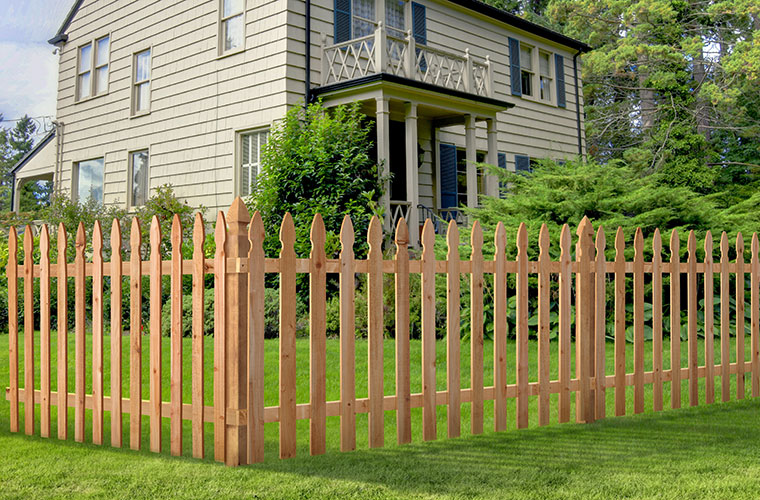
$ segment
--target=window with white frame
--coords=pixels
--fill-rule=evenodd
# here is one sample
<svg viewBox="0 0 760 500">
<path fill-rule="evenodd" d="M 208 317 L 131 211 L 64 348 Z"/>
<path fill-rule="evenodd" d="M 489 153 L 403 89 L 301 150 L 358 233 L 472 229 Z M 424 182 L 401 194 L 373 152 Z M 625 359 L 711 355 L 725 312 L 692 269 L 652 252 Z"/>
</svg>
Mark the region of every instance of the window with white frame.
<svg viewBox="0 0 760 500">
<path fill-rule="evenodd" d="M 261 160 L 264 146 L 267 144 L 269 130 L 260 130 L 240 134 L 240 146 L 241 146 L 239 167 L 240 185 L 239 194 L 242 196 L 249 196 L 252 192 L 255 181 L 260 171 Z"/>
<path fill-rule="evenodd" d="M 551 58 L 549 53 L 543 51 L 539 51 L 539 96 L 541 100 L 551 102 L 552 98 Z"/>
<path fill-rule="evenodd" d="M 405 21 L 405 12 L 406 0 L 385 0 L 385 14 L 386 24 L 388 31 L 388 35 L 398 38 L 404 39 L 406 36 Z"/>
<path fill-rule="evenodd" d="M 78 202 L 84 202 L 91 198 L 99 203 L 103 203 L 104 165 L 104 158 L 98 158 L 74 163 L 73 180 L 72 192 L 76 193 Z"/>
<path fill-rule="evenodd" d="M 79 47 L 78 56 L 77 79 L 77 91 L 76 89 L 77 100 L 81 100 L 105 93 L 108 89 L 110 49 L 110 36 L 105 36 L 85 45 Z"/>
<path fill-rule="evenodd" d="M 151 50 L 149 49 L 134 54 L 133 71 L 132 114 L 147 113 L 150 109 L 151 71 Z"/>
<path fill-rule="evenodd" d="M 533 82 L 534 78 L 533 59 L 533 48 L 525 44 L 520 43 L 520 58 L 521 80 L 521 87 L 522 95 L 527 96 L 533 96 Z"/>
<path fill-rule="evenodd" d="M 130 183 L 129 198 L 131 208 L 144 206 L 148 198 L 149 184 L 149 154 L 147 149 L 130 153 L 129 158 L 129 174 L 128 178 Z"/>
<path fill-rule="evenodd" d="M 352 24 L 353 32 L 353 38 L 360 38 L 374 33 L 375 29 L 375 0 L 353 0 L 352 5 L 352 12 L 353 20 Z"/>
<path fill-rule="evenodd" d="M 221 0 L 220 19 L 220 55 L 243 48 L 244 44 L 245 20 L 244 22 L 245 4 L 245 0 Z"/>
</svg>

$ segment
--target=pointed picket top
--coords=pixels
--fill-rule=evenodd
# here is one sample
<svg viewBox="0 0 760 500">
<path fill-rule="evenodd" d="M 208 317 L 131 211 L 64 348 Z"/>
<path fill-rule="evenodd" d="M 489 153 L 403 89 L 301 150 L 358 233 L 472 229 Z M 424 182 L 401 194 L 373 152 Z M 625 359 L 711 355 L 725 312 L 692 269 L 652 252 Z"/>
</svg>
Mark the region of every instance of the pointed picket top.
<svg viewBox="0 0 760 500">
<path fill-rule="evenodd" d="M 563 224 L 560 237 L 560 259 L 563 261 L 571 259 L 571 235 L 570 230 L 568 224 Z"/>
<path fill-rule="evenodd" d="M 548 228 L 544 222 L 540 228 L 538 246 L 539 244 L 539 258 L 545 257 L 549 257 L 550 242 L 550 238 Z"/>
<path fill-rule="evenodd" d="M 205 241 L 205 233 L 204 222 L 201 214 L 197 213 L 194 219 L 193 236 L 194 249 L 194 253 L 200 251 L 203 255 L 203 248 Z"/>
<path fill-rule="evenodd" d="M 158 217 L 154 215 L 151 222 L 150 233 L 150 237 L 151 253 L 158 253 L 162 238 L 161 229 Z"/>
<path fill-rule="evenodd" d="M 47 224 L 43 224 L 40 230 L 40 243 L 39 241 L 41 255 L 49 255 L 50 245 L 48 225 Z"/>
<path fill-rule="evenodd" d="M 713 258 L 713 238 L 710 230 L 706 232 L 704 244 L 705 258 L 705 262 L 712 262 Z"/>
<path fill-rule="evenodd" d="M 100 221 L 96 220 L 94 224 L 93 231 L 92 239 L 93 255 L 102 258 L 103 240 L 102 229 Z"/>
<path fill-rule="evenodd" d="M 175 214 L 172 221 L 171 236 L 171 243 L 173 249 L 181 249 L 182 239 L 182 228 L 181 221 L 179 215 Z"/>
<path fill-rule="evenodd" d="M 13 255 L 14 257 L 17 255 L 18 247 L 18 238 L 17 231 L 15 226 L 11 226 L 9 230 L 9 255 Z"/>
<path fill-rule="evenodd" d="M 724 230 L 721 235 L 720 245 L 721 259 L 722 261 L 725 257 L 726 261 L 728 258 L 729 246 L 727 233 Z"/>
<path fill-rule="evenodd" d="M 644 250 L 643 233 L 641 228 L 637 227 L 634 238 L 634 250 L 635 254 L 634 258 L 643 260 L 644 256 L 643 254 Z"/>
<path fill-rule="evenodd" d="M 77 230 L 75 241 L 75 245 L 76 253 L 79 254 L 81 253 L 83 256 L 86 243 L 86 239 L 84 225 L 80 220 Z"/>
<path fill-rule="evenodd" d="M 434 245 L 435 237 L 434 230 L 434 226 L 431 220 L 427 219 L 424 224 L 423 229 L 421 241 L 423 246 L 423 252 L 426 253 L 429 251 L 432 255 Z"/>
<path fill-rule="evenodd" d="M 661 234 L 659 228 L 656 228 L 654 232 L 652 243 L 653 253 L 658 256 L 661 254 L 662 248 L 662 241 Z"/>
<path fill-rule="evenodd" d="M 58 262 L 66 262 L 66 253 L 68 238 L 65 227 L 63 223 L 59 223 L 57 234 Z M 15 228 L 13 228 L 14 233 L 15 235 Z"/>
<path fill-rule="evenodd" d="M 290 213 L 288 211 L 283 218 L 279 234 L 279 238 L 282 245 L 282 249 L 283 253 L 285 250 L 292 251 L 295 241 L 295 231 L 294 222 Z"/>
<path fill-rule="evenodd" d="M 354 230 L 352 222 L 350 217 L 347 215 L 345 215 L 341 225 L 340 234 L 340 239 L 342 246 L 342 253 L 345 251 L 349 251 L 353 252 L 353 247 L 355 240 Z"/>
<path fill-rule="evenodd" d="M 744 240 L 741 232 L 738 232 L 736 238 L 736 251 L 737 261 L 741 256 L 743 259 L 744 247 Z"/>
<path fill-rule="evenodd" d="M 675 227 L 671 233 L 670 244 L 671 256 L 679 257 L 680 245 L 680 240 L 678 231 Z"/>
<path fill-rule="evenodd" d="M 317 254 L 324 253 L 325 242 L 326 238 L 324 221 L 320 213 L 316 213 L 313 219 L 310 231 L 310 240 L 312 245 L 311 254 L 312 259 Z M 260 220 L 260 215 L 257 210 L 258 219 Z M 252 223 L 250 227 L 254 227 Z"/>
<path fill-rule="evenodd" d="M 31 226 L 26 224 L 25 228 L 23 242 L 23 246 L 25 253 L 31 255 L 32 250 L 33 246 L 33 236 Z"/>
<path fill-rule="evenodd" d="M 694 231 L 690 230 L 687 241 L 687 250 L 689 254 L 689 258 L 693 258 L 696 259 L 696 239 Z"/>
<path fill-rule="evenodd" d="M 215 255 L 220 256 L 225 253 L 224 244 L 226 241 L 227 232 L 226 225 L 226 219 L 223 212 L 219 210 L 217 217 L 214 235 L 216 248 Z"/>
<path fill-rule="evenodd" d="M 122 238 L 120 225 L 118 219 L 114 218 L 112 224 L 110 235 L 110 239 L 112 254 L 117 252 L 120 256 L 122 242 Z"/>
<path fill-rule="evenodd" d="M 375 215 L 371 218 L 368 230 L 367 238 L 369 246 L 369 253 L 373 255 L 376 251 L 382 257 L 382 245 L 383 233 L 382 226 L 383 224 L 381 219 Z"/>
<path fill-rule="evenodd" d="M 527 229 L 525 223 L 520 223 L 517 233 L 516 240 L 516 244 L 518 251 L 518 256 L 527 255 L 528 238 Z"/>
<path fill-rule="evenodd" d="M 133 251 L 135 250 L 139 251 L 141 243 L 141 229 L 139 220 L 137 217 L 133 217 L 131 225 L 130 242 Z"/>
<path fill-rule="evenodd" d="M 595 245 L 597 252 L 598 256 L 603 257 L 606 249 L 606 238 L 604 230 L 602 225 L 600 225 L 597 231 Z"/>
<path fill-rule="evenodd" d="M 400 217 L 398 220 L 395 233 L 395 243 L 397 247 L 406 246 L 409 244 L 409 233 L 408 226 L 404 217 Z"/>
<path fill-rule="evenodd" d="M 622 227 L 619 226 L 616 232 L 615 241 L 615 247 L 616 253 L 615 257 L 616 259 L 620 258 L 624 258 L 625 242 L 624 235 Z"/>
<path fill-rule="evenodd" d="M 247 225 L 251 219 L 247 208 L 241 197 L 237 196 L 234 200 L 227 213 L 226 219 L 229 224 L 241 223 Z"/>
<path fill-rule="evenodd" d="M 499 256 L 503 259 L 505 258 L 506 250 L 506 231 L 505 227 L 501 221 L 498 221 L 494 236 L 495 252 L 495 256 Z"/>
<path fill-rule="evenodd" d="M 447 231 L 447 244 L 448 252 L 447 254 L 449 259 L 453 258 L 455 255 L 458 261 L 459 255 L 458 251 L 459 243 L 459 230 L 455 220 L 451 219 L 449 223 Z"/>
<path fill-rule="evenodd" d="M 584 216 L 578 226 L 577 232 L 575 233 L 580 237 L 591 234 L 593 238 L 593 227 L 588 217 Z"/>
<path fill-rule="evenodd" d="M 472 255 L 479 255 L 482 250 L 483 242 L 483 233 L 482 228 L 480 222 L 476 220 L 473 224 L 471 234 L 470 242 L 472 250 Z"/>
</svg>

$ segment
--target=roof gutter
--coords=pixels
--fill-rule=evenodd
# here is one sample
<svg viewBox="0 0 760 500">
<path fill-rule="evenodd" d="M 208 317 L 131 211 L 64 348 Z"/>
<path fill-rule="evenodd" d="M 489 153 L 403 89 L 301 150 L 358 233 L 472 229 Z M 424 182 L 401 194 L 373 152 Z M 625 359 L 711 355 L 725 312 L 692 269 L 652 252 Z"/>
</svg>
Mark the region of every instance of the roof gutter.
<svg viewBox="0 0 760 500">
<path fill-rule="evenodd" d="M 575 91 L 576 124 L 577 128 L 578 154 L 582 159 L 583 155 L 583 148 L 581 124 L 580 102 L 579 95 L 578 67 L 577 60 L 582 51 L 579 50 L 573 57 L 573 72 Z"/>
</svg>

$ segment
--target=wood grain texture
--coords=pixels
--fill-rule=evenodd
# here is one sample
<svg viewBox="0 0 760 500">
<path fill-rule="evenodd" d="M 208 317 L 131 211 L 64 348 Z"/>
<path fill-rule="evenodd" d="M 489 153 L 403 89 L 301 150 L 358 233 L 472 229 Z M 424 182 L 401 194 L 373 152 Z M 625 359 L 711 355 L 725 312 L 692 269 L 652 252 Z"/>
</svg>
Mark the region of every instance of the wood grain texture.
<svg viewBox="0 0 760 500">
<path fill-rule="evenodd" d="M 355 240 L 353 227 L 350 217 L 345 216 L 342 223 L 340 233 L 341 248 L 340 257 L 339 292 L 340 318 L 340 400 L 341 404 L 340 423 L 340 449 L 345 452 L 355 450 L 356 446 L 355 385 L 355 322 L 354 299 L 355 288 L 354 269 L 354 256 L 353 245 Z"/>
<path fill-rule="evenodd" d="M 744 266 L 744 241 L 741 232 L 738 232 L 736 239 L 736 257 L 737 269 L 735 282 L 736 322 L 735 330 L 736 340 L 736 361 L 742 374 L 745 370 L 745 289 Z M 745 395 L 745 384 L 744 375 L 736 377 L 737 387 L 737 399 L 744 399 Z"/>
<path fill-rule="evenodd" d="M 516 240 L 517 254 L 516 300 L 516 378 L 518 391 L 516 402 L 516 425 L 518 429 L 528 427 L 528 412 L 529 396 L 528 392 L 529 374 L 529 341 L 528 320 L 530 315 L 528 297 L 528 270 L 527 263 L 528 259 L 527 252 L 528 241 L 527 228 L 523 222 L 518 228 Z"/>
<path fill-rule="evenodd" d="M 264 435 L 265 347 L 264 343 L 265 331 L 265 324 L 264 297 L 265 293 L 264 254 L 263 244 L 265 237 L 263 221 L 260 213 L 256 211 L 253 216 L 249 229 L 250 252 L 249 257 L 250 270 L 249 275 L 249 348 L 248 383 L 248 463 L 256 463 L 264 461 L 264 448 L 265 440 Z"/>
<path fill-rule="evenodd" d="M 40 255 L 40 388 L 42 397 L 40 407 L 40 436 L 46 438 L 50 436 L 51 398 L 51 329 L 50 310 L 51 306 L 50 273 L 50 238 L 47 223 L 41 227 L 39 235 Z"/>
<path fill-rule="evenodd" d="M 281 225 L 280 236 L 281 247 L 280 258 L 282 265 L 280 276 L 280 336 L 279 351 L 280 361 L 279 368 L 280 444 L 280 458 L 293 458 L 296 453 L 296 303 L 294 299 L 296 292 L 295 252 L 294 248 L 295 238 L 295 230 L 292 218 L 287 212 Z"/>
<path fill-rule="evenodd" d="M 653 254 L 652 260 L 653 264 L 652 283 L 652 304 L 653 308 L 652 315 L 653 341 L 652 345 L 653 375 L 653 407 L 654 411 L 661 411 L 663 408 L 663 383 L 662 379 L 663 367 L 663 325 L 662 302 L 662 241 L 659 229 L 655 229 L 652 242 Z"/>
<path fill-rule="evenodd" d="M 93 420 L 92 428 L 94 444 L 102 445 L 104 436 L 104 408 L 103 404 L 104 390 L 104 317 L 103 294 L 104 278 L 103 251 L 103 238 L 102 227 L 99 221 L 95 221 L 93 231 L 92 244 L 93 254 L 92 258 L 93 268 L 92 291 L 92 386 L 94 406 L 92 414 Z"/>
<path fill-rule="evenodd" d="M 57 285 L 57 315 L 58 319 L 57 344 L 57 390 L 60 395 L 57 399 L 57 418 L 58 438 L 65 441 L 68 437 L 68 411 L 63 409 L 68 408 L 64 397 L 68 392 L 68 304 L 67 253 L 67 236 L 64 224 L 60 222 L 57 234 L 57 261 L 56 266 L 58 270 Z M 9 272 L 9 293 L 11 283 Z"/>
<path fill-rule="evenodd" d="M 140 222 L 136 217 L 132 219 L 130 234 L 130 365 L 130 397 L 131 405 L 129 409 L 130 417 L 130 449 L 135 450 L 141 449 L 142 424 L 142 414 L 140 402 L 142 398 L 142 265 L 141 248 L 142 240 Z"/>
<path fill-rule="evenodd" d="M 395 280 L 395 336 L 396 370 L 396 396 L 397 438 L 398 444 L 411 443 L 411 414 L 410 397 L 411 393 L 410 354 L 410 314 L 409 261 L 409 233 L 406 221 L 402 216 L 397 223 L 395 234 L 396 251 L 395 256 L 396 273 Z"/>
<path fill-rule="evenodd" d="M 182 342 L 183 333 L 182 308 L 182 228 L 179 216 L 175 214 L 173 218 L 170 238 L 171 244 L 171 255 L 172 271 L 170 285 L 171 296 L 170 303 L 170 399 L 170 451 L 173 456 L 180 456 L 182 452 L 182 417 L 181 419 L 183 378 L 182 367 L 183 363 Z"/>
<path fill-rule="evenodd" d="M 576 343 L 577 351 L 576 364 L 578 368 L 579 380 L 579 399 L 576 418 L 579 422 L 592 423 L 595 419 L 595 403 L 592 388 L 592 367 L 594 350 L 593 335 L 593 270 L 594 251 L 593 238 L 593 228 L 588 218 L 584 217 L 577 230 L 576 261 L 578 265 L 576 277 L 577 286 L 576 295 L 577 299 L 576 314 Z"/>
<path fill-rule="evenodd" d="M 566 223 L 562 228 L 560 239 L 560 262 L 559 285 L 559 331 L 558 378 L 560 389 L 558 400 L 558 421 L 563 424 L 570 421 L 570 391 L 571 369 L 571 307 L 572 285 L 571 266 L 572 262 L 571 245 L 571 236 L 569 227 Z"/>
<path fill-rule="evenodd" d="M 753 398 L 760 397 L 760 302 L 758 299 L 758 287 L 760 287 L 760 261 L 758 255 L 760 251 L 760 246 L 757 233 L 753 233 L 751 244 L 751 278 L 750 282 L 751 298 L 751 334 L 750 345 L 751 351 L 750 355 L 751 371 L 751 394 Z"/>
<path fill-rule="evenodd" d="M 35 428 L 35 406 L 33 398 L 33 392 L 27 389 L 34 388 L 35 376 L 34 319 L 34 278 L 33 259 L 34 245 L 32 229 L 28 224 L 24 232 L 23 242 L 24 260 L 24 279 L 23 283 L 24 303 L 24 376 L 25 380 L 24 385 L 26 392 L 24 407 L 25 423 L 25 435 L 33 435 Z"/>
<path fill-rule="evenodd" d="M 550 240 L 547 225 L 542 224 L 539 235 L 538 280 L 538 376 L 539 390 L 538 409 L 540 426 L 549 425 L 550 411 L 550 400 L 549 385 L 551 373 L 550 368 L 550 335 L 551 331 L 550 320 L 550 275 L 549 262 Z"/>
<path fill-rule="evenodd" d="M 421 265 L 422 271 L 422 376 L 423 411 L 423 441 L 435 440 L 437 436 L 436 401 L 436 338 L 435 315 L 435 259 L 434 246 L 435 236 L 432 222 L 428 218 L 424 225 L 421 239 L 423 248 Z"/>
<path fill-rule="evenodd" d="M 369 246 L 368 261 L 368 384 L 369 403 L 370 407 L 368 422 L 369 447 L 374 448 L 384 446 L 384 421 L 383 400 L 384 396 L 383 341 L 383 306 L 382 235 L 382 221 L 376 216 L 372 216 L 368 230 L 368 242 Z"/>
<path fill-rule="evenodd" d="M 326 453 L 326 331 L 325 327 L 326 317 L 326 262 L 325 243 L 326 239 L 324 222 L 320 214 L 316 214 L 313 220 L 310 233 L 311 246 L 310 263 L 309 303 L 310 321 L 310 405 L 311 412 L 310 425 L 310 454 L 319 455 Z"/>
<path fill-rule="evenodd" d="M 705 400 L 706 404 L 710 404 L 714 403 L 714 392 L 715 388 L 714 371 L 715 362 L 714 355 L 714 278 L 712 269 L 713 259 L 713 240 L 711 232 L 707 231 L 705 238 L 704 245 L 705 256 L 704 261 L 705 265 L 704 282 L 704 334 L 705 342 L 704 346 L 705 366 L 706 371 L 705 376 Z"/>
<path fill-rule="evenodd" d="M 111 445 L 118 448 L 122 446 L 122 352 L 122 336 L 123 332 L 122 321 L 122 258 L 121 253 L 122 239 L 120 225 L 118 219 L 113 219 L 110 237 L 111 252 L 110 267 L 111 314 L 110 321 L 110 388 L 111 404 L 110 408 L 111 424 Z"/>
<path fill-rule="evenodd" d="M 471 411 L 471 433 L 475 435 L 483 433 L 484 409 L 484 376 L 483 372 L 484 358 L 484 311 L 483 296 L 484 290 L 483 263 L 484 263 L 482 250 L 483 244 L 483 232 L 479 221 L 474 221 L 472 228 L 470 243 L 472 251 L 471 256 L 470 303 L 470 355 L 471 359 L 470 366 L 470 374 L 472 398 Z"/>
<path fill-rule="evenodd" d="M 202 459 L 205 455 L 205 444 L 203 420 L 203 412 L 205 392 L 204 375 L 204 364 L 205 358 L 204 343 L 205 297 L 205 256 L 204 252 L 205 234 L 204 222 L 200 213 L 195 215 L 193 230 L 193 263 L 192 286 L 192 365 L 191 369 L 192 387 L 192 443 L 193 457 Z"/>
<path fill-rule="evenodd" d="M 634 413 L 638 414 L 644 412 L 644 314 L 644 251 L 643 234 L 640 227 L 636 229 L 634 240 L 634 316 Z"/>
<path fill-rule="evenodd" d="M 595 408 L 595 418 L 601 419 L 606 417 L 606 389 L 605 385 L 606 371 L 606 275 L 605 264 L 606 237 L 602 225 L 597 230 L 595 245 L 596 250 L 595 275 L 595 304 L 594 308 L 595 316 L 594 326 L 595 330 L 594 340 L 595 344 Z"/>
<path fill-rule="evenodd" d="M 680 368 L 681 364 L 680 336 L 681 328 L 681 310 L 680 275 L 680 242 L 677 229 L 672 230 L 670 242 L 671 259 L 670 282 L 670 315 L 671 333 L 670 337 L 671 343 L 671 368 L 673 375 L 671 383 L 671 408 L 681 408 L 681 373 L 679 369 L 673 370 L 674 367 Z"/>
<path fill-rule="evenodd" d="M 161 451 L 162 435 L 162 351 L 161 326 L 162 322 L 161 313 L 162 304 L 161 297 L 161 262 L 162 258 L 160 253 L 162 236 L 159 222 L 157 216 L 153 216 L 149 233 L 150 237 L 150 300 L 149 309 L 150 319 L 149 378 L 150 400 L 150 450 L 157 453 Z"/>
<path fill-rule="evenodd" d="M 697 282 L 696 265 L 697 261 L 696 252 L 696 238 L 694 232 L 690 230 L 687 242 L 688 258 L 687 285 L 688 343 L 688 365 L 689 381 L 688 385 L 690 406 L 694 406 L 698 405 L 699 395 L 699 383 L 697 373 L 698 364 L 697 311 L 698 298 L 697 295 Z"/>
<path fill-rule="evenodd" d="M 721 367 L 721 401 L 725 402 L 730 400 L 730 375 L 727 362 L 730 358 L 730 306 L 729 297 L 730 293 L 729 284 L 729 273 L 728 268 L 729 258 L 728 254 L 729 250 L 728 239 L 726 232 L 722 232 L 720 243 L 720 319 L 721 331 L 720 335 Z"/>
<path fill-rule="evenodd" d="M 461 340 L 460 323 L 461 296 L 460 281 L 459 231 L 455 220 L 451 220 L 448 225 L 447 236 L 447 325 L 446 342 L 447 354 L 446 358 L 447 364 L 447 392 L 448 396 L 447 421 L 447 434 L 449 438 L 459 437 L 461 433 L 461 397 L 460 392 L 461 388 L 460 369 L 460 344 Z"/>
<path fill-rule="evenodd" d="M 9 344 L 9 390 L 10 412 L 10 432 L 19 432 L 19 385 L 18 332 L 19 325 L 18 318 L 18 235 L 15 227 L 11 226 L 9 230 L 8 259 L 7 271 L 8 283 Z"/>
<path fill-rule="evenodd" d="M 226 457 L 226 396 L 225 392 L 226 362 L 225 348 L 226 344 L 226 300 L 227 256 L 225 248 L 227 233 L 226 220 L 223 212 L 219 211 L 217 217 L 214 236 L 216 247 L 215 251 L 214 286 L 214 379 L 213 383 L 214 417 L 214 460 L 222 463 Z"/>
<path fill-rule="evenodd" d="M 85 369 L 86 365 L 85 336 L 85 304 L 84 300 L 85 282 L 84 258 L 85 244 L 85 231 L 83 225 L 80 221 L 77 231 L 75 242 L 75 358 L 75 388 L 76 400 L 74 429 L 75 441 L 84 443 L 85 421 Z"/>
<path fill-rule="evenodd" d="M 614 333 L 614 338 L 615 394 L 615 416 L 621 416 L 626 414 L 626 386 L 624 382 L 626 374 L 626 340 L 625 336 L 626 324 L 626 296 L 625 291 L 626 287 L 625 266 L 625 242 L 622 228 L 618 227 L 615 239 L 615 291 L 614 306 L 615 310 Z"/>
</svg>

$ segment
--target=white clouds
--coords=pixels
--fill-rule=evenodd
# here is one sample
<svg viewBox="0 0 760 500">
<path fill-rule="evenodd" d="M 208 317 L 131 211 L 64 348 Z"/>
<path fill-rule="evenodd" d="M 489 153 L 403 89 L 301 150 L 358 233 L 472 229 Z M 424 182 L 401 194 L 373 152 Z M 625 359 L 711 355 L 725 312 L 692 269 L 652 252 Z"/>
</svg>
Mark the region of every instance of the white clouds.
<svg viewBox="0 0 760 500">
<path fill-rule="evenodd" d="M 24 115 L 37 116 L 55 115 L 56 108 L 57 74 L 58 56 L 52 53 L 54 48 L 44 42 L 36 43 L 0 42 L 0 111 L 6 119 L 18 118 Z"/>
</svg>

